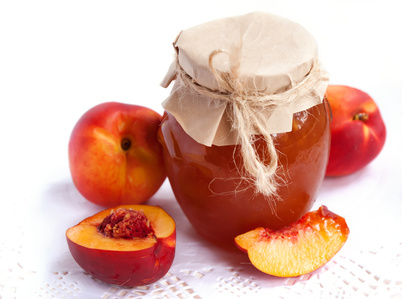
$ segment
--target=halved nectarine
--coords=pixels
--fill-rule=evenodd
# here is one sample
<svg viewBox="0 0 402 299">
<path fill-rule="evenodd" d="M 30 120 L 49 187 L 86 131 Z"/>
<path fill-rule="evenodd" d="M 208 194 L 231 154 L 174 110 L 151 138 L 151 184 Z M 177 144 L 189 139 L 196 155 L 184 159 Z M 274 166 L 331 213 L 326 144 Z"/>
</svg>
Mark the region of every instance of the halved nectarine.
<svg viewBox="0 0 402 299">
<path fill-rule="evenodd" d="M 348 238 L 349 232 L 345 219 L 328 210 L 326 206 L 321 206 L 318 210 L 307 213 L 300 220 L 289 226 L 277 231 L 266 229 L 261 227 L 238 236 L 235 239 L 236 245 L 243 251 L 247 252 L 251 263 L 258 269 L 263 272 L 274 276 L 285 277 L 290 277 L 303 275 L 311 272 L 319 268 L 329 261 L 341 248 Z"/>
<path fill-rule="evenodd" d="M 68 229 L 66 235 L 69 248 L 74 259 L 83 269 L 95 278 L 107 283 L 131 287 L 144 285 L 152 283 L 163 277 L 170 268 L 174 260 L 176 239 L 175 221 L 161 208 L 157 206 L 137 205 L 124 205 L 105 210 L 85 219 L 75 226 Z"/>
</svg>

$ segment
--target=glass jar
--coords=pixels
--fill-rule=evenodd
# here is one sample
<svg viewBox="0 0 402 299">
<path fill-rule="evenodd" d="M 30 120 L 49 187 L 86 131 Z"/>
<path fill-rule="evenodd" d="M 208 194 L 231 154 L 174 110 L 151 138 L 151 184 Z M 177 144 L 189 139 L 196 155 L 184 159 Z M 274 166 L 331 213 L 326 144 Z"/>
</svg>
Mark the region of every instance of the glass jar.
<svg viewBox="0 0 402 299">
<path fill-rule="evenodd" d="M 315 40 L 303 27 L 287 19 L 261 12 L 213 21 L 181 31 L 174 43 L 176 58 L 162 83 L 165 88 L 175 79 L 175 83 L 169 96 L 162 104 L 166 111 L 158 135 L 163 148 L 167 175 L 177 200 L 188 219 L 199 233 L 210 240 L 222 244 L 232 244 L 236 236 L 259 227 L 278 229 L 296 221 L 312 207 L 325 174 L 330 145 L 329 106 L 323 98 L 328 84 L 328 76 L 318 59 Z"/>
<path fill-rule="evenodd" d="M 233 243 L 233 237 L 261 226 L 276 229 L 283 227 L 297 220 L 303 215 L 310 210 L 316 198 L 324 176 L 329 154 L 330 139 L 329 116 L 329 106 L 326 100 L 320 104 L 312 107 L 307 110 L 296 113 L 293 118 L 293 127 L 291 132 L 274 134 L 273 139 L 279 154 L 280 176 L 284 182 L 278 187 L 278 198 L 268 198 L 260 194 L 256 194 L 254 187 L 241 177 L 238 166 L 243 162 L 237 145 L 223 146 L 206 146 L 197 142 L 189 136 L 171 114 L 165 112 L 159 132 L 159 138 L 163 148 L 164 157 L 167 174 L 174 194 L 181 208 L 193 226 L 201 235 L 214 242 L 225 245 Z M 261 140 L 256 143 L 260 157 L 267 153 L 266 144 Z"/>
</svg>

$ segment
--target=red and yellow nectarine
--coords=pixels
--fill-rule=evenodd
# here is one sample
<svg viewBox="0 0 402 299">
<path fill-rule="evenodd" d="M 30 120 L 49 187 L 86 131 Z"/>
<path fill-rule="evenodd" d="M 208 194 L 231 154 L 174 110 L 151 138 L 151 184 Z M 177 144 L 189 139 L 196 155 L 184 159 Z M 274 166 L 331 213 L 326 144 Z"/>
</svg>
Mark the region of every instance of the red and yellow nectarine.
<svg viewBox="0 0 402 299">
<path fill-rule="evenodd" d="M 95 278 L 107 283 L 131 287 L 144 285 L 152 283 L 163 277 L 169 270 L 174 260 L 176 239 L 175 221 L 160 207 L 143 205 L 124 205 L 105 210 L 85 219 L 78 224 L 68 229 L 66 235 L 70 252 L 77 263 L 87 272 Z"/>
<path fill-rule="evenodd" d="M 157 134 L 161 120 L 161 116 L 151 109 L 140 106 L 113 102 L 109 102 L 95 106 L 84 114 L 77 123 L 72 132 L 69 144 L 69 160 L 72 179 L 79 192 L 88 200 L 101 206 L 110 207 L 122 204 L 141 204 L 150 198 L 160 187 L 166 177 L 161 146 L 158 141 Z"/>
<path fill-rule="evenodd" d="M 328 210 L 325 206 L 321 206 L 318 210 L 307 213 L 298 221 L 289 226 L 279 230 L 272 230 L 260 227 L 241 235 L 235 237 L 235 243 L 239 249 L 247 253 L 252 264 L 261 271 L 268 274 L 281 277 L 289 277 L 298 276 L 312 272 L 327 263 L 340 249 L 347 240 L 349 233 L 349 229 L 344 219 Z"/>
<path fill-rule="evenodd" d="M 332 112 L 331 135 L 331 146 L 329 160 L 326 172 L 326 176 L 339 176 L 351 174 L 361 169 L 371 162 L 381 151 L 384 145 L 386 137 L 386 128 L 382 118 L 378 107 L 372 98 L 366 93 L 358 89 L 352 87 L 339 85 L 328 85 L 326 96 L 330 104 Z"/>
</svg>

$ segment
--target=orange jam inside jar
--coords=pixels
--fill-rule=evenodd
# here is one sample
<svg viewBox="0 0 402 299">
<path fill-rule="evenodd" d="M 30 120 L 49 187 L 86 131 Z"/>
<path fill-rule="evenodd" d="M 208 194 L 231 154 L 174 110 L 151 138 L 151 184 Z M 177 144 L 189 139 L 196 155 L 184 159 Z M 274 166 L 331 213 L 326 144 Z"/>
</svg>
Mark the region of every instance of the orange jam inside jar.
<svg viewBox="0 0 402 299">
<path fill-rule="evenodd" d="M 174 44 L 177 56 L 162 85 L 166 87 L 175 79 L 175 84 L 169 96 L 162 104 L 165 110 L 158 137 L 162 145 L 167 176 L 178 203 L 192 225 L 205 238 L 222 245 L 232 245 L 236 236 L 259 227 L 279 229 L 296 221 L 311 209 L 325 175 L 330 145 L 330 108 L 324 96 L 328 81 L 328 76 L 317 59 L 315 42 L 301 26 L 288 20 L 268 14 L 256 13 L 214 21 L 182 31 Z"/>
<path fill-rule="evenodd" d="M 256 194 L 254 188 L 245 180 L 241 180 L 238 165 L 242 164 L 237 146 L 214 146 L 208 147 L 198 143 L 187 134 L 171 114 L 165 113 L 159 133 L 159 136 L 163 149 L 167 175 L 176 198 L 183 211 L 196 230 L 206 238 L 217 243 L 228 244 L 238 235 L 261 226 L 273 229 L 278 229 L 298 220 L 304 214 L 310 210 L 316 198 L 324 176 L 329 154 L 330 136 L 328 110 L 328 103 L 324 102 L 309 109 L 295 114 L 293 120 L 293 130 L 288 133 L 280 133 L 273 137 L 279 156 L 279 164 L 282 168 L 283 185 L 278 188 L 277 198 L 267 198 L 261 194 Z M 263 141 L 258 141 L 259 155 L 264 155 L 266 147 Z M 270 205 L 270 200 L 275 202 Z"/>
</svg>

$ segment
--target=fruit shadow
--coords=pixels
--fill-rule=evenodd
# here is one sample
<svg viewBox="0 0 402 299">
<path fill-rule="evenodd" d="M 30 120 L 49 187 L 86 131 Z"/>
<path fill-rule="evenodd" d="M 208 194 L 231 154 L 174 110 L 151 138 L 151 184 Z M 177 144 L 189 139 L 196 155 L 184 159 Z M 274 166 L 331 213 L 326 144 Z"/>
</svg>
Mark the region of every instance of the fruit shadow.
<svg viewBox="0 0 402 299">
<path fill-rule="evenodd" d="M 327 191 L 331 192 L 332 190 L 346 187 L 356 183 L 356 181 L 360 181 L 366 177 L 368 172 L 370 172 L 369 167 L 368 167 L 361 170 L 356 172 L 356 173 L 344 176 L 334 177 L 325 177 L 321 188 L 323 191 Z"/>
<path fill-rule="evenodd" d="M 320 188 L 316 205 L 327 205 L 329 209 L 333 208 L 343 212 L 354 209 L 360 204 L 365 201 L 364 193 L 369 193 L 370 188 L 366 188 L 367 180 L 372 177 L 372 170 L 369 164 L 369 166 L 355 173 L 349 175 L 337 177 L 325 177 L 325 178 Z M 355 193 L 359 189 L 359 195 Z M 351 200 L 351 196 L 353 196 L 353 200 Z"/>
</svg>

